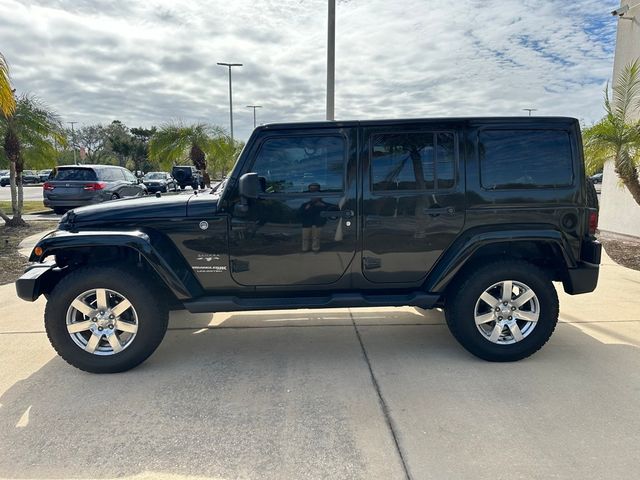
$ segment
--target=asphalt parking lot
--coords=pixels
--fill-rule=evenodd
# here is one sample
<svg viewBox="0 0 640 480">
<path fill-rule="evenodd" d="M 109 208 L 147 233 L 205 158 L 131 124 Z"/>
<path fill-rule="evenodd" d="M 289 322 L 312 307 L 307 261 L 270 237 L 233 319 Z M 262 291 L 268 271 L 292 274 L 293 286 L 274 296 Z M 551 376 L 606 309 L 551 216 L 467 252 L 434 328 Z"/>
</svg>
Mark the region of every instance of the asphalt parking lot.
<svg viewBox="0 0 640 480">
<path fill-rule="evenodd" d="M 42 329 L 43 298 L 32 304 L 16 299 L 12 284 L 0 288 L 0 478 L 268 478 L 457 479 L 636 478 L 640 456 L 640 318 L 640 272 L 624 269 L 605 257 L 598 292 L 573 298 L 561 293 L 561 321 L 548 345 L 532 358 L 514 364 L 490 364 L 471 357 L 450 337 L 439 311 L 424 312 L 413 309 L 354 309 L 194 315 L 174 311 L 166 340 L 145 364 L 125 374 L 97 376 L 74 370 L 55 355 Z"/>
</svg>

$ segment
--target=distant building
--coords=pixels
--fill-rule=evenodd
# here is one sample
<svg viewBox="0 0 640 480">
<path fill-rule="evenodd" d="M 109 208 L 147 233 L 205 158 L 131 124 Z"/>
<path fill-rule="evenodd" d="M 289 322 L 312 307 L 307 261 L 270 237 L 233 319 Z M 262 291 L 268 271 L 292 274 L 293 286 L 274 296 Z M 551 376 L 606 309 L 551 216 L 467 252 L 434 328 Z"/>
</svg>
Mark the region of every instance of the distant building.
<svg viewBox="0 0 640 480">
<path fill-rule="evenodd" d="M 621 183 L 614 169 L 613 161 L 609 161 L 605 165 L 601 192 L 599 228 L 605 231 L 640 237 L 640 207 Z M 618 20 L 618 25 L 613 73 L 613 79 L 617 78 L 618 74 L 628 64 L 640 58 L 640 4 L 640 0 L 623 1 L 622 5 L 629 3 L 630 10 Z M 640 112 L 635 113 L 640 117 Z"/>
</svg>

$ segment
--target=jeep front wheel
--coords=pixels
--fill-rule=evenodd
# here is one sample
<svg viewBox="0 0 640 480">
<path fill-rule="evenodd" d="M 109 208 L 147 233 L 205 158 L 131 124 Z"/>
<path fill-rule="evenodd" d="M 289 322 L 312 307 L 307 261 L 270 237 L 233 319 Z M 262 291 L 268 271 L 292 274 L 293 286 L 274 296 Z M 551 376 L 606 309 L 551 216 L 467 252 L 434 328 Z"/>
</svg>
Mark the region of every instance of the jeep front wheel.
<svg viewBox="0 0 640 480">
<path fill-rule="evenodd" d="M 447 296 L 445 312 L 448 326 L 455 338 L 471 353 L 485 360 L 503 362 L 520 360 L 533 354 L 547 342 L 554 330 L 557 323 L 559 310 L 557 294 L 551 281 L 543 271 L 534 265 L 518 261 L 506 261 L 487 264 L 467 274 L 466 279 L 453 285 Z"/>
<path fill-rule="evenodd" d="M 168 324 L 168 309 L 157 295 L 147 286 L 148 282 L 137 273 L 112 267 L 85 267 L 72 272 L 61 280 L 50 295 L 45 311 L 45 327 L 52 346 L 65 361 L 82 370 L 95 373 L 112 373 L 126 371 L 140 364 L 152 354 L 163 339 Z"/>
</svg>

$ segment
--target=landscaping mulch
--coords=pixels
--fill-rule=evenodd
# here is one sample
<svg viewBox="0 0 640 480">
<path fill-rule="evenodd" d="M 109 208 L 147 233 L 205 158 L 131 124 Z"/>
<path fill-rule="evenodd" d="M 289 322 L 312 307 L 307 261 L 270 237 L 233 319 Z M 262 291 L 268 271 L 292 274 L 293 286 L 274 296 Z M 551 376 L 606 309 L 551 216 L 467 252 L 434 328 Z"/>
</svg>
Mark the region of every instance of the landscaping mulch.
<svg viewBox="0 0 640 480">
<path fill-rule="evenodd" d="M 617 263 L 628 268 L 636 270 L 640 270 L 640 239 L 616 237 L 601 233 L 598 237 L 608 255 Z"/>
<path fill-rule="evenodd" d="M 0 226 L 0 285 L 2 285 L 13 282 L 24 272 L 24 269 L 29 260 L 18 253 L 18 246 L 23 239 L 31 235 L 41 232 L 49 231 L 56 228 L 58 222 L 52 221 L 39 221 L 35 222 L 31 222 L 28 227 L 20 228 Z"/>
</svg>

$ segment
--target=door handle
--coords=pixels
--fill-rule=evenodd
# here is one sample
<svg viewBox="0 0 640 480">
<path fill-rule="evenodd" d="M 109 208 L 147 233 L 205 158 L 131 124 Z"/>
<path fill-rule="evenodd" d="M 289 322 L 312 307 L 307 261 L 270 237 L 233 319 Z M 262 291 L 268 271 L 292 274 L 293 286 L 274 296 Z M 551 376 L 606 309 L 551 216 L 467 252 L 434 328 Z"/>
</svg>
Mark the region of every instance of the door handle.
<svg viewBox="0 0 640 480">
<path fill-rule="evenodd" d="M 423 213 L 429 215 L 433 217 L 436 217 L 442 214 L 450 215 L 454 215 L 455 213 L 455 207 L 433 207 L 429 208 L 425 208 L 423 209 Z"/>
<path fill-rule="evenodd" d="M 353 211 L 351 210 L 343 210 L 339 211 L 335 210 L 337 211 L 322 211 L 320 212 L 320 216 L 324 218 L 341 218 L 350 219 L 354 217 L 355 215 Z"/>
</svg>

